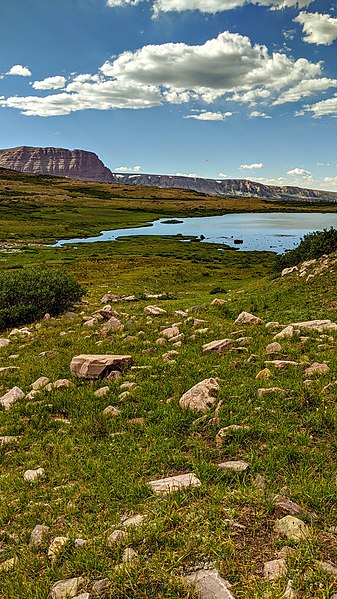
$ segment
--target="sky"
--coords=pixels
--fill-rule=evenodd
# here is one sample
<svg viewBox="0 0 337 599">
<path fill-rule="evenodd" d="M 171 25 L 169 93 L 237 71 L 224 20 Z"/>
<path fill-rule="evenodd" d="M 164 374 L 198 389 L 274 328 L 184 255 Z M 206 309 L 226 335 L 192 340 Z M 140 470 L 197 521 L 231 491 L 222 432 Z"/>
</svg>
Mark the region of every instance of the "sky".
<svg viewBox="0 0 337 599">
<path fill-rule="evenodd" d="M 94 151 L 113 172 L 179 174 L 217 179 L 244 178 L 279 185 L 292 185 L 337 191 L 337 0 L 28 0 L 0 0 L 0 148 L 20 146 L 59 147 Z"/>
</svg>

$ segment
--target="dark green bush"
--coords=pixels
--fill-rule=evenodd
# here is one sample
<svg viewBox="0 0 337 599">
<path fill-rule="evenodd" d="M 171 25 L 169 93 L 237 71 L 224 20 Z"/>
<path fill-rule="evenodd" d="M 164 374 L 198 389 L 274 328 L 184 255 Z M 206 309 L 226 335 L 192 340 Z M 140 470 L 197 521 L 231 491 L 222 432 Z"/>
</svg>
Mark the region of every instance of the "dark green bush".
<svg viewBox="0 0 337 599">
<path fill-rule="evenodd" d="M 4 272 L 0 274 L 0 329 L 27 323 L 42 318 L 47 312 L 53 316 L 63 312 L 74 302 L 79 300 L 84 294 L 85 290 L 76 280 L 73 275 L 63 268 L 58 268 L 42 270 L 28 268 L 23 271 L 17 272 Z"/>
<path fill-rule="evenodd" d="M 280 270 L 284 268 L 293 266 L 307 260 L 320 258 L 322 255 L 331 253 L 337 251 L 337 230 L 331 227 L 330 229 L 325 229 L 322 231 L 318 231 L 307 234 L 302 238 L 299 245 L 291 251 L 287 252 L 279 257 L 278 266 Z"/>
</svg>

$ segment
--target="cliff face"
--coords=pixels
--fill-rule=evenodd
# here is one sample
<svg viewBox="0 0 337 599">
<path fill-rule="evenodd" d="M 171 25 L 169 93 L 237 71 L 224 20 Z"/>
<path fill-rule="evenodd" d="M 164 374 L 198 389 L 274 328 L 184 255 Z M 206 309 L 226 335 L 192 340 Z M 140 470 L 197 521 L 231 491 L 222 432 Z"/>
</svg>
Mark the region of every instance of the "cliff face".
<svg viewBox="0 0 337 599">
<path fill-rule="evenodd" d="M 59 148 L 36 148 L 23 146 L 10 149 L 0 150 L 0 167 L 28 173 L 54 175 L 76 179 L 106 182 L 113 182 L 114 178 L 111 172 L 94 153 L 81 150 L 70 150 Z"/>
<path fill-rule="evenodd" d="M 0 150 L 0 167 L 27 173 L 53 175 L 83 180 L 111 183 L 119 183 L 125 185 L 155 186 L 163 188 L 176 188 L 185 189 L 208 195 L 230 197 L 252 197 L 288 201 L 317 202 L 337 202 L 337 193 L 293 187 L 270 186 L 244 179 L 220 180 L 164 175 L 138 174 L 120 174 L 112 173 L 94 153 L 82 150 L 70 150 L 59 148 L 36 148 L 24 146 L 10 149 Z"/>
</svg>

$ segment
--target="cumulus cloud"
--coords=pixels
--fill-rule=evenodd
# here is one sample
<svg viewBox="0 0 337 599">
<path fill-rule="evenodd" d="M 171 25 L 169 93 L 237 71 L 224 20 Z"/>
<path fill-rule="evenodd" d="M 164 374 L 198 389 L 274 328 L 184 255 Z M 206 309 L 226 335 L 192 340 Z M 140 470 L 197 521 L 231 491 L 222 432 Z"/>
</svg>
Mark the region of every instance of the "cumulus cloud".
<svg viewBox="0 0 337 599">
<path fill-rule="evenodd" d="M 299 14 L 294 20 L 302 25 L 304 35 L 303 40 L 308 43 L 319 45 L 331 45 L 337 38 L 337 18 L 334 18 L 327 14 L 322 14 L 317 12 L 313 13 L 309 13 L 304 11 Z"/>
<path fill-rule="evenodd" d="M 235 113 L 231 112 L 227 112 L 223 113 L 219 112 L 203 111 L 198 114 L 184 116 L 186 117 L 183 118 L 188 119 L 192 119 L 204 121 L 223 121 L 227 118 L 231 117 Z"/>
<path fill-rule="evenodd" d="M 295 168 L 288 171 L 287 172 L 288 175 L 294 176 L 298 177 L 296 176 L 307 178 L 312 176 L 310 171 L 308 171 L 302 168 Z"/>
<path fill-rule="evenodd" d="M 300 100 L 311 96 L 319 92 L 325 91 L 331 88 L 337 88 L 337 79 L 322 78 L 318 79 L 310 79 L 304 80 L 300 82 L 296 85 L 282 93 L 272 104 L 277 105 L 283 104 L 289 102 L 296 102 Z"/>
<path fill-rule="evenodd" d="M 304 8 L 310 5 L 315 0 L 154 0 L 153 6 L 154 15 L 157 16 L 161 13 L 190 11 L 197 10 L 203 13 L 208 13 L 213 14 L 242 7 L 248 4 L 253 4 L 270 8 L 276 10 L 292 7 Z M 134 6 L 138 4 L 144 0 L 106 0 L 107 6 L 111 7 Z"/>
<path fill-rule="evenodd" d="M 105 62 L 96 75 L 74 75 L 62 93 L 38 97 L 13 97 L 0 101 L 0 105 L 21 110 L 25 115 L 51 116 L 68 114 L 74 111 L 89 109 L 107 110 L 115 108 L 148 108 L 166 103 L 181 104 L 194 100 L 211 104 L 220 98 L 255 105 L 259 103 L 266 104 L 308 81 L 313 90 L 314 85 L 326 87 L 334 80 L 322 79 L 322 63 L 313 63 L 304 58 L 294 59 L 278 52 L 270 53 L 265 45 L 253 44 L 247 36 L 226 31 L 200 45 L 190 45 L 183 43 L 166 43 L 159 45 L 147 45 L 135 51 L 126 51 L 110 61 Z M 221 120 L 232 115 L 209 110 L 209 114 L 218 115 L 211 120 Z M 209 120 L 204 116 L 196 120 Z"/>
<path fill-rule="evenodd" d="M 227 174 L 220 172 L 218 176 L 219 176 L 219 178 L 223 179 L 227 179 L 229 176 Z"/>
<path fill-rule="evenodd" d="M 252 111 L 249 115 L 250 118 L 258 118 L 271 119 L 272 117 L 266 113 L 255 110 L 256 111 Z"/>
<path fill-rule="evenodd" d="M 114 170 L 114 171 L 119 172 L 139 172 L 143 170 L 141 166 L 137 165 L 137 166 L 130 167 L 124 166 L 116 167 Z"/>
<path fill-rule="evenodd" d="M 26 77 L 30 77 L 32 74 L 28 67 L 27 67 L 20 65 L 15 65 L 10 68 L 10 70 L 5 74 L 8 75 L 12 75 Z"/>
<path fill-rule="evenodd" d="M 134 6 L 138 4 L 144 0 L 106 0 L 106 5 L 109 7 L 119 7 L 130 6 Z"/>
<path fill-rule="evenodd" d="M 325 183 L 333 187 L 337 187 L 337 176 L 335 177 L 326 177 L 323 179 L 324 183 Z"/>
<path fill-rule="evenodd" d="M 240 165 L 240 169 L 245 170 L 254 170 L 263 168 L 263 163 L 254 163 L 250 164 L 244 164 Z"/>
<path fill-rule="evenodd" d="M 199 176 L 198 174 L 194 173 L 188 173 L 177 172 L 173 175 L 175 176 L 184 177 L 194 178 L 198 178 Z"/>
<path fill-rule="evenodd" d="M 32 86 L 34 89 L 41 90 L 52 90 L 63 89 L 65 86 L 66 82 L 66 78 L 62 76 L 51 76 L 53 77 L 48 77 L 43 80 L 33 82 Z"/>
<path fill-rule="evenodd" d="M 310 112 L 314 118 L 317 118 L 325 116 L 330 116 L 337 117 L 337 92 L 333 97 L 326 100 L 323 100 L 314 104 L 305 106 L 302 115 L 306 112 Z"/>
</svg>

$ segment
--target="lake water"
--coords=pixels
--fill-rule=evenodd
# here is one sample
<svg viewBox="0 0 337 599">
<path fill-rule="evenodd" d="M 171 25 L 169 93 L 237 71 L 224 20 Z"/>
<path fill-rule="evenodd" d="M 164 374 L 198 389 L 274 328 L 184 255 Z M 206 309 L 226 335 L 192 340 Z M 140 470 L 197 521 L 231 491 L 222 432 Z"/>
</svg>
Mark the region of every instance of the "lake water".
<svg viewBox="0 0 337 599">
<path fill-rule="evenodd" d="M 203 217 L 179 218 L 173 223 L 169 223 L 167 218 L 162 218 L 149 223 L 142 227 L 102 231 L 100 235 L 95 237 L 61 240 L 55 245 L 59 247 L 70 244 L 90 243 L 106 241 L 113 241 L 121 237 L 182 235 L 188 237 L 204 237 L 203 241 L 209 243 L 225 244 L 242 251 L 272 251 L 278 253 L 294 248 L 306 233 L 332 227 L 337 228 L 337 214 L 327 213 L 245 213 Z M 234 244 L 234 240 L 243 240 L 243 244 Z"/>
</svg>

